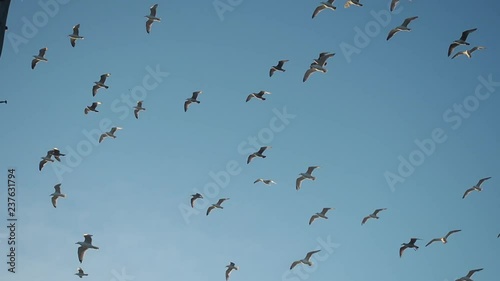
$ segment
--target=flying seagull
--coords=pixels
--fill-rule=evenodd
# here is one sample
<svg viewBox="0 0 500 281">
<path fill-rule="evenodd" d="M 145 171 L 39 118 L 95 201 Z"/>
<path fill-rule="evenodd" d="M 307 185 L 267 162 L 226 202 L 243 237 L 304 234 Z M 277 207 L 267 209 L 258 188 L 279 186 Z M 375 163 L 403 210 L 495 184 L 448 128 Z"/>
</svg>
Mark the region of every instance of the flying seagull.
<svg viewBox="0 0 500 281">
<path fill-rule="evenodd" d="M 41 171 L 44 166 L 47 162 L 54 162 L 54 160 L 50 158 L 53 156 L 50 154 L 50 150 L 45 157 L 41 157 L 42 160 L 40 161 L 39 166 L 39 171 Z"/>
<path fill-rule="evenodd" d="M 400 244 L 404 246 L 400 248 L 399 253 L 400 257 L 401 257 L 405 249 L 410 248 L 414 248 L 415 251 L 419 249 L 419 247 L 415 245 L 415 242 L 418 240 L 422 240 L 418 238 L 411 238 L 410 242 L 408 243 L 406 243 Z"/>
<path fill-rule="evenodd" d="M 105 73 L 107 74 L 102 74 L 100 77 L 100 81 L 96 82 L 93 83 L 97 84 L 93 86 L 92 91 L 93 96 L 95 96 L 96 95 L 99 88 L 103 88 L 107 89 L 110 87 L 104 84 L 108 76 L 109 78 L 110 74 L 111 73 Z"/>
<path fill-rule="evenodd" d="M 335 53 L 329 53 L 325 52 L 320 54 L 319 58 L 314 60 L 313 64 L 312 62 L 309 68 L 305 73 L 303 78 L 303 82 L 306 82 L 311 74 L 315 72 L 327 73 L 327 69 L 325 67 L 327 64 L 327 59 L 335 55 Z"/>
<path fill-rule="evenodd" d="M 253 93 L 247 96 L 246 101 L 247 102 L 253 98 L 256 98 L 261 100 L 265 100 L 267 99 L 263 96 L 266 94 L 272 94 L 269 92 L 265 91 L 261 91 L 257 93 Z"/>
<path fill-rule="evenodd" d="M 305 258 L 297 261 L 294 261 L 291 265 L 290 270 L 294 268 L 297 265 L 301 263 L 310 266 L 314 265 L 313 264 L 310 260 L 311 256 L 316 253 L 319 252 L 320 252 L 320 250 L 316 250 L 314 251 L 308 252 Z"/>
<path fill-rule="evenodd" d="M 484 269 L 482 268 L 478 269 L 470 270 L 467 275 L 456 280 L 457 281 L 474 281 L 471 278 L 474 273 L 477 272 L 481 271 Z"/>
<path fill-rule="evenodd" d="M 261 153 L 263 153 L 268 149 L 272 147 L 270 146 L 266 146 L 262 147 L 256 152 L 249 155 L 247 159 L 247 164 L 249 164 L 252 160 L 253 158 L 258 157 L 262 158 L 266 158 L 266 156 Z"/>
<path fill-rule="evenodd" d="M 60 158 L 61 156 L 65 156 L 65 154 L 62 154 L 59 150 L 58 148 L 53 148 L 53 149 L 48 151 L 48 154 L 53 155 L 56 160 L 60 162 L 61 161 Z"/>
<path fill-rule="evenodd" d="M 418 18 L 418 16 L 413 16 L 415 17 L 406 18 L 401 26 L 399 26 L 391 30 L 388 35 L 386 40 L 388 40 L 393 37 L 396 33 L 400 31 L 404 31 L 408 32 L 412 30 L 411 29 L 407 27 L 410 22 Z"/>
<path fill-rule="evenodd" d="M 190 201 L 191 203 L 191 207 L 194 208 L 194 202 L 198 199 L 203 199 L 203 196 L 199 193 L 195 193 L 197 194 L 191 195 L 192 197 Z"/>
<path fill-rule="evenodd" d="M 399 2 L 399 0 L 391 0 L 390 9 L 391 13 L 393 11 L 398 4 Z"/>
<path fill-rule="evenodd" d="M 84 255 L 87 249 L 98 249 L 100 248 L 93 245 L 92 244 L 92 236 L 94 235 L 88 234 L 83 234 L 84 238 L 85 238 L 83 242 L 77 242 L 74 244 L 79 244 L 80 246 L 78 249 L 78 258 L 80 262 L 81 263 L 82 263 Z"/>
<path fill-rule="evenodd" d="M 448 51 L 448 57 L 449 57 L 455 48 L 460 45 L 470 45 L 466 40 L 469 34 L 477 30 L 477 28 L 472 28 L 474 29 L 471 29 L 464 31 L 463 32 L 460 38 L 461 39 L 456 40 L 452 43 L 450 45 Z"/>
<path fill-rule="evenodd" d="M 84 37 L 80 36 L 79 35 L 79 30 L 80 24 L 76 24 L 78 25 L 73 26 L 73 34 L 68 35 L 70 38 L 70 42 L 73 48 L 74 46 L 75 48 L 76 40 L 79 39 L 84 39 Z"/>
<path fill-rule="evenodd" d="M 335 53 L 322 52 L 321 54 L 320 52 L 318 59 L 313 60 L 313 64 L 316 64 L 322 67 L 326 66 L 327 64 L 327 60 L 335 55 Z"/>
<path fill-rule="evenodd" d="M 296 183 L 296 190 L 299 190 L 301 187 L 301 182 L 306 179 L 313 180 L 313 181 L 317 178 L 313 176 L 312 177 L 312 172 L 317 168 L 319 168 L 319 166 L 310 166 L 306 172 L 304 173 L 299 173 L 300 177 L 297 178 Z"/>
<path fill-rule="evenodd" d="M 61 185 L 60 183 L 54 186 L 55 192 L 49 195 L 52 196 L 51 201 L 55 209 L 56 207 L 57 200 L 60 196 L 61 197 L 65 198 L 67 196 L 64 194 L 62 194 L 60 189 Z"/>
<path fill-rule="evenodd" d="M 103 140 L 103 139 L 107 137 L 116 138 L 116 136 L 114 135 L 117 130 L 121 130 L 123 128 L 119 127 L 114 127 L 108 132 L 103 133 L 100 137 L 99 142 L 100 144 Z"/>
<path fill-rule="evenodd" d="M 225 274 L 226 280 L 227 281 L 229 279 L 230 275 L 233 270 L 239 270 L 239 267 L 234 264 L 236 263 L 230 262 L 230 264 L 226 266 L 227 269 Z"/>
<path fill-rule="evenodd" d="M 212 204 L 207 210 L 207 211 L 206 215 L 208 216 L 211 211 L 215 208 L 223 209 L 224 208 L 220 205 L 225 201 L 231 199 L 229 198 L 221 198 L 221 200 L 220 198 L 216 204 Z"/>
<path fill-rule="evenodd" d="M 429 246 L 431 243 L 435 242 L 440 241 L 444 244 L 448 243 L 447 242 L 447 239 L 451 234 L 456 233 L 462 231 L 460 230 L 454 230 L 450 231 L 446 234 L 447 235 L 441 238 L 437 238 L 433 239 L 425 245 L 425 247 Z"/>
<path fill-rule="evenodd" d="M 335 0 L 329 0 L 326 2 L 321 2 L 321 4 L 317 7 L 313 13 L 312 18 L 313 18 L 319 13 L 325 9 L 336 10 L 336 8 L 333 4 Z"/>
<path fill-rule="evenodd" d="M 275 71 L 278 71 L 285 72 L 286 70 L 282 68 L 284 64 L 285 63 L 289 61 L 290 60 L 280 60 L 276 66 L 272 66 L 269 73 L 269 76 L 272 77 Z"/>
<path fill-rule="evenodd" d="M 309 221 L 309 225 L 311 225 L 313 221 L 317 219 L 318 218 L 328 219 L 328 217 L 326 217 L 326 213 L 333 208 L 323 208 L 321 212 L 320 213 L 316 213 L 312 216 L 311 217 Z"/>
<path fill-rule="evenodd" d="M 492 177 L 486 177 L 488 178 L 483 178 L 479 180 L 477 184 L 469 189 L 466 190 L 462 198 L 463 200 L 470 192 L 475 191 L 481 192 L 482 191 L 482 187 L 481 186 L 483 182 L 491 178 Z"/>
<path fill-rule="evenodd" d="M 363 218 L 361 225 L 362 223 L 362 225 L 366 223 L 368 219 L 372 218 L 375 219 L 379 219 L 379 217 L 377 215 L 378 213 L 387 209 L 388 208 L 380 208 L 382 209 L 377 209 L 371 214 Z"/>
<path fill-rule="evenodd" d="M 83 269 L 82 268 L 78 268 L 77 270 L 78 272 L 74 274 L 80 277 L 81 278 L 84 276 L 88 276 L 88 274 L 84 273 Z"/>
<path fill-rule="evenodd" d="M 361 7 L 364 5 L 360 3 L 359 4 L 359 0 L 349 0 L 345 3 L 344 8 L 348 8 L 352 5 L 356 6 Z"/>
<path fill-rule="evenodd" d="M 267 185 L 276 184 L 276 182 L 273 182 L 275 181 L 268 179 L 264 179 L 260 178 L 256 180 L 255 179 L 254 184 L 258 182 L 262 182 Z"/>
<path fill-rule="evenodd" d="M 96 107 L 102 103 L 100 102 L 93 102 L 91 106 L 88 106 L 84 109 L 84 113 L 87 114 L 88 114 L 89 111 L 96 112 L 100 112 L 96 110 Z"/>
<path fill-rule="evenodd" d="M 48 62 L 48 60 L 44 57 L 46 52 L 49 49 L 46 47 L 39 50 L 39 53 L 40 54 L 32 56 L 34 57 L 33 61 L 32 59 L 31 68 L 34 69 L 37 63 L 41 61 L 44 62 Z"/>
<path fill-rule="evenodd" d="M 453 59 L 458 56 L 460 55 L 464 55 L 468 57 L 469 58 L 471 58 L 473 52 L 478 50 L 482 50 L 486 48 L 481 46 L 476 46 L 469 50 L 466 50 L 461 52 L 457 52 L 452 58 Z"/>
<path fill-rule="evenodd" d="M 134 108 L 134 114 L 137 120 L 138 118 L 138 113 L 142 110 L 146 110 L 146 109 L 142 107 L 142 105 L 143 101 L 138 101 L 136 106 Z"/>
<path fill-rule="evenodd" d="M 197 100 L 198 95 L 202 93 L 202 91 L 195 91 L 194 93 L 193 91 L 192 97 L 187 99 L 186 100 L 184 104 L 184 111 L 186 112 L 191 103 L 199 103 L 201 102 Z"/>
<path fill-rule="evenodd" d="M 146 16 L 148 19 L 146 23 L 146 30 L 148 34 L 150 33 L 153 22 L 160 22 L 161 20 L 160 18 L 156 17 L 156 10 L 158 6 L 158 4 L 156 4 L 150 7 L 150 15 Z"/>
</svg>

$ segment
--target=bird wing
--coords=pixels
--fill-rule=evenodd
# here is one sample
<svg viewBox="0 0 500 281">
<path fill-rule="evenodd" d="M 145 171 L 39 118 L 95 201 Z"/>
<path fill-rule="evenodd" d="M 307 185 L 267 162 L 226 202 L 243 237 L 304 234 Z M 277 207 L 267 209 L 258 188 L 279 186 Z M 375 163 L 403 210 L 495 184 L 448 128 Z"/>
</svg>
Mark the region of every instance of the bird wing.
<svg viewBox="0 0 500 281">
<path fill-rule="evenodd" d="M 104 133 L 103 135 L 102 133 L 99 139 L 99 143 L 101 143 L 104 138 L 107 137 L 107 134 Z"/>
<path fill-rule="evenodd" d="M 297 265 L 301 263 L 301 261 L 295 261 L 291 264 L 290 271 L 292 269 Z"/>
<path fill-rule="evenodd" d="M 257 153 L 260 154 L 262 154 L 265 150 L 269 148 L 268 146 L 263 146 L 265 147 L 261 147 Z"/>
<path fill-rule="evenodd" d="M 282 68 L 284 64 L 285 63 L 289 61 L 290 60 L 280 60 L 278 63 L 277 68 Z"/>
<path fill-rule="evenodd" d="M 460 230 L 451 230 L 453 231 L 449 231 L 446 235 L 445 238 L 448 238 L 451 234 L 456 233 L 462 231 Z"/>
<path fill-rule="evenodd" d="M 184 106 L 184 111 L 187 112 L 188 108 L 191 103 L 190 101 L 185 101 Z"/>
<path fill-rule="evenodd" d="M 370 217 L 371 216 L 367 216 L 365 217 L 364 217 L 361 224 L 362 224 L 362 225 L 366 223 L 366 222 Z"/>
<path fill-rule="evenodd" d="M 391 13 L 399 2 L 399 0 L 392 0 L 391 3 L 390 8 Z"/>
<path fill-rule="evenodd" d="M 31 65 L 31 67 L 33 70 L 38 62 L 38 60 L 37 59 L 33 59 Z"/>
<path fill-rule="evenodd" d="M 462 198 L 463 199 L 471 192 L 475 189 L 474 188 L 470 188 L 466 190 Z"/>
<path fill-rule="evenodd" d="M 322 56 L 317 60 L 318 64 L 318 65 L 322 66 L 322 67 L 326 65 L 326 62 L 329 58 L 334 56 L 336 54 L 334 53 L 327 53 Z"/>
<path fill-rule="evenodd" d="M 252 159 L 256 157 L 255 154 L 256 153 L 249 155 L 247 159 L 247 164 L 249 164 L 252 160 Z"/>
<path fill-rule="evenodd" d="M 211 211 L 212 210 L 216 207 L 213 206 L 210 206 L 207 210 L 206 216 L 207 215 L 208 216 Z"/>
<path fill-rule="evenodd" d="M 476 272 L 483 270 L 483 268 L 478 269 L 470 270 L 467 275 L 468 278 L 472 277 L 472 275 Z"/>
<path fill-rule="evenodd" d="M 91 235 L 87 234 L 85 234 L 84 237 L 85 238 L 84 242 L 88 244 L 92 244 L 92 239 Z"/>
<path fill-rule="evenodd" d="M 480 187 L 483 182 L 491 178 L 492 177 L 488 177 L 486 178 L 480 179 L 476 185 L 476 186 Z"/>
<path fill-rule="evenodd" d="M 153 24 L 153 20 L 150 19 L 146 21 L 146 29 L 147 33 L 150 33 L 152 24 Z"/>
<path fill-rule="evenodd" d="M 414 244 L 417 240 L 421 240 L 417 238 L 411 238 L 409 245 L 410 244 Z"/>
<path fill-rule="evenodd" d="M 56 192 L 57 193 L 61 193 L 60 189 L 61 185 L 62 184 L 58 184 L 54 186 L 54 188 Z"/>
<path fill-rule="evenodd" d="M 194 203 L 197 198 L 196 197 L 192 197 L 190 201 L 191 203 L 191 207 L 194 208 Z"/>
<path fill-rule="evenodd" d="M 89 111 L 90 110 L 86 107 L 84 110 L 84 114 L 86 114 L 87 115 Z"/>
<path fill-rule="evenodd" d="M 312 215 L 309 221 L 309 225 L 311 225 L 313 221 L 317 218 L 319 217 L 317 215 L 313 215 L 313 217 Z"/>
<path fill-rule="evenodd" d="M 59 196 L 53 196 L 51 199 L 52 204 L 54 208 L 56 208 L 56 204 L 58 197 Z"/>
<path fill-rule="evenodd" d="M 394 35 L 395 34 L 400 31 L 396 28 L 394 29 L 393 29 L 389 32 L 386 40 L 387 40 L 391 39 Z"/>
<path fill-rule="evenodd" d="M 305 73 L 303 78 L 303 82 L 306 82 L 310 75 L 316 71 L 315 69 L 311 67 L 311 68 L 308 69 Z"/>
<path fill-rule="evenodd" d="M 442 239 L 438 238 L 434 238 L 436 239 L 433 239 L 426 244 L 425 247 L 426 247 L 433 243 L 434 242 L 440 241 Z"/>
<path fill-rule="evenodd" d="M 79 268 L 78 267 L 78 271 L 80 274 L 84 274 L 84 273 L 83 269 Z"/>
<path fill-rule="evenodd" d="M 196 100 L 198 96 L 201 92 L 202 91 L 196 91 L 194 92 L 193 93 L 192 98 Z"/>
<path fill-rule="evenodd" d="M 376 215 L 380 212 L 384 210 L 386 210 L 386 208 L 382 208 L 380 209 L 376 209 L 373 214 Z"/>
<path fill-rule="evenodd" d="M 118 129 L 118 127 L 112 127 L 110 133 L 113 135 Z"/>
<path fill-rule="evenodd" d="M 43 48 L 39 50 L 39 57 L 44 57 L 44 56 L 46 52 L 47 48 Z"/>
<path fill-rule="evenodd" d="M 408 27 L 406 26 L 412 21 L 418 18 L 418 16 L 413 16 L 415 17 L 406 18 L 403 23 L 402 26 Z"/>
<path fill-rule="evenodd" d="M 500 238 L 500 234 L 498 234 L 497 238 Z"/>
<path fill-rule="evenodd" d="M 247 102 L 252 99 L 255 95 L 253 93 L 249 95 L 248 95 L 246 99 L 246 103 Z"/>
<path fill-rule="evenodd" d="M 137 107 L 142 108 L 143 101 L 138 101 L 137 103 Z"/>
<path fill-rule="evenodd" d="M 448 51 L 448 56 L 450 56 L 453 51 L 459 44 L 455 43 L 451 43 L 453 44 L 450 44 Z"/>
<path fill-rule="evenodd" d="M 320 250 L 316 250 L 314 251 L 308 252 L 305 258 L 305 260 L 308 260 L 309 261 L 312 255 L 316 253 L 322 251 Z"/>
<path fill-rule="evenodd" d="M 134 114 L 136 118 L 137 120 L 138 118 L 138 116 L 139 110 L 137 109 L 134 110 Z"/>
<path fill-rule="evenodd" d="M 321 214 L 326 215 L 326 213 L 332 208 L 323 208 Z"/>
<path fill-rule="evenodd" d="M 408 247 L 404 246 L 400 248 L 399 253 L 400 257 L 402 257 L 402 255 L 404 251 L 404 250 Z"/>
<path fill-rule="evenodd" d="M 223 202 L 227 200 L 227 198 L 222 198 L 218 200 L 217 205 L 221 205 Z"/>
<path fill-rule="evenodd" d="M 150 16 L 155 17 L 156 17 L 156 10 L 158 6 L 158 4 L 156 4 L 151 7 L 150 8 Z"/>
<path fill-rule="evenodd" d="M 463 52 L 457 52 L 453 57 L 452 55 L 452 59 L 453 59 L 460 55 L 465 55 L 466 51 L 461 51 Z"/>
<path fill-rule="evenodd" d="M 296 190 L 299 190 L 301 187 L 301 183 L 305 178 L 301 176 L 302 177 L 297 178 L 296 183 Z"/>
<path fill-rule="evenodd" d="M 73 29 L 73 35 L 74 35 L 78 36 L 79 34 L 79 30 L 80 24 L 78 24 L 74 26 Z"/>
<path fill-rule="evenodd" d="M 329 0 L 327 1 L 329 4 L 333 4 L 335 0 Z"/>
<path fill-rule="evenodd" d="M 473 51 L 485 49 L 485 47 L 479 46 L 475 46 L 477 47 L 473 47 L 470 51 L 470 53 L 475 52 Z"/>
<path fill-rule="evenodd" d="M 73 48 L 74 46 L 75 48 L 76 43 L 76 39 L 71 38 L 70 41 L 70 42 Z"/>
<path fill-rule="evenodd" d="M 306 173 L 308 174 L 312 174 L 312 173 L 316 168 L 320 168 L 317 166 L 310 166 L 312 167 L 308 167 L 308 169 Z"/>
<path fill-rule="evenodd" d="M 98 102 L 93 102 L 91 106 L 91 107 L 94 111 L 96 108 L 100 103 Z"/>
<path fill-rule="evenodd" d="M 314 11 L 312 17 L 313 18 L 320 12 L 325 9 L 324 5 L 321 5 L 317 7 Z"/>
<path fill-rule="evenodd" d="M 41 171 L 43 167 L 46 163 L 48 161 L 42 160 L 41 160 L 39 164 L 39 171 Z"/>
<path fill-rule="evenodd" d="M 98 85 L 94 85 L 92 89 L 92 94 L 94 97 L 97 93 L 97 89 L 98 91 L 99 87 Z"/>
<path fill-rule="evenodd" d="M 230 274 L 232 270 L 231 266 L 230 268 L 229 266 L 228 269 L 227 269 L 225 274 L 226 280 L 227 281 L 229 278 Z"/>
<path fill-rule="evenodd" d="M 466 41 L 467 38 L 469 34 L 477 30 L 477 28 L 472 28 L 474 29 L 470 29 L 463 32 L 460 38 L 460 40 L 465 41 Z"/>
<path fill-rule="evenodd" d="M 260 178 L 256 180 L 255 179 L 254 184 L 258 182 L 262 182 L 264 180 Z"/>
<path fill-rule="evenodd" d="M 109 75 L 110 74 L 104 74 L 100 76 L 100 80 L 99 82 L 103 84 L 104 84 L 106 80 Z"/>
<path fill-rule="evenodd" d="M 269 72 L 269 77 L 272 77 L 273 73 L 274 75 L 275 69 L 273 68 L 271 68 Z"/>
<path fill-rule="evenodd" d="M 78 249 L 78 258 L 80 262 L 81 263 L 82 263 L 85 252 L 88 249 L 85 247 L 80 246 Z"/>
</svg>

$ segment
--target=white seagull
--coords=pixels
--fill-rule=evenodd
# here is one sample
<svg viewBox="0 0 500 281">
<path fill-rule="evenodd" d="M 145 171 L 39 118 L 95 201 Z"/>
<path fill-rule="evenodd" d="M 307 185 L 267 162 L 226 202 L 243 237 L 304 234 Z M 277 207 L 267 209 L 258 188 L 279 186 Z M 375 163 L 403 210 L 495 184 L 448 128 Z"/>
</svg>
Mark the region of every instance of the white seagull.
<svg viewBox="0 0 500 281">
<path fill-rule="evenodd" d="M 109 78 L 110 74 L 111 73 L 107 73 L 100 76 L 100 81 L 96 82 L 93 83 L 97 84 L 93 86 L 92 91 L 93 96 L 95 96 L 96 95 L 99 88 L 103 88 L 107 89 L 110 87 L 104 84 L 108 76 Z"/>
<path fill-rule="evenodd" d="M 475 191 L 481 192 L 482 191 L 482 187 L 481 186 L 483 182 L 491 178 L 492 177 L 486 177 L 488 178 L 483 178 L 479 180 L 477 184 L 469 189 L 467 189 L 463 195 L 462 199 L 464 199 L 470 192 Z"/>
<path fill-rule="evenodd" d="M 313 221 L 317 219 L 318 218 L 328 219 L 328 216 L 327 218 L 326 213 L 330 210 L 335 208 L 323 208 L 321 212 L 320 213 L 316 213 L 312 216 L 311 217 L 309 221 L 309 225 L 311 225 Z"/>
<path fill-rule="evenodd" d="M 194 209 L 194 202 L 198 199 L 203 199 L 203 196 L 199 193 L 195 193 L 197 194 L 191 195 L 192 197 L 190 201 L 192 209 L 193 207 Z"/>
<path fill-rule="evenodd" d="M 81 278 L 85 276 L 88 276 L 88 274 L 84 273 L 83 269 L 82 268 L 78 268 L 77 270 L 78 272 L 74 274 L 80 277 Z"/>
<path fill-rule="evenodd" d="M 464 55 L 468 57 L 470 59 L 474 51 L 481 50 L 485 49 L 485 47 L 480 46 L 476 46 L 469 50 L 466 50 L 461 52 L 457 52 L 452 58 L 453 59 L 456 57 L 460 55 Z"/>
<path fill-rule="evenodd" d="M 313 181 L 317 178 L 313 176 L 312 177 L 312 172 L 316 169 L 320 167 L 318 166 L 310 166 L 306 172 L 304 173 L 299 173 L 300 177 L 297 178 L 296 183 L 296 190 L 299 190 L 301 187 L 301 182 L 306 179 L 313 180 Z"/>
<path fill-rule="evenodd" d="M 317 7 L 313 13 L 312 18 L 313 18 L 319 13 L 325 9 L 329 9 L 333 11 L 337 9 L 336 8 L 333 4 L 335 0 L 329 0 L 326 2 L 321 2 L 321 4 Z"/>
<path fill-rule="evenodd" d="M 401 26 L 399 26 L 393 29 L 389 32 L 386 40 L 388 40 L 393 37 L 396 33 L 400 31 L 404 31 L 408 32 L 412 30 L 411 29 L 407 27 L 410 22 L 418 18 L 418 16 L 413 16 L 415 17 L 406 18 Z"/>
<path fill-rule="evenodd" d="M 378 213 L 387 209 L 388 208 L 380 208 L 382 209 L 377 209 L 371 214 L 363 218 L 361 225 L 362 223 L 362 225 L 366 223 L 367 220 L 371 218 L 375 219 L 379 219 L 379 217 L 377 215 Z"/>
<path fill-rule="evenodd" d="M 138 113 L 142 110 L 146 110 L 146 109 L 142 107 L 142 105 L 143 101 L 138 101 L 136 106 L 134 108 L 134 114 L 137 120 L 138 118 Z"/>
<path fill-rule="evenodd" d="M 67 196 L 64 194 L 62 194 L 60 189 L 61 185 L 60 183 L 54 186 L 55 192 L 49 195 L 52 196 L 51 201 L 54 208 L 56 208 L 57 199 L 60 197 L 66 198 L 65 197 Z"/>
<path fill-rule="evenodd" d="M 79 244 L 80 246 L 78 249 L 77 254 L 78 252 L 78 258 L 80 262 L 81 263 L 82 263 L 84 255 L 87 249 L 98 249 L 100 248 L 93 245 L 92 244 L 92 236 L 94 235 L 88 234 L 83 234 L 84 238 L 85 238 L 83 242 L 77 242 L 74 244 Z"/>
<path fill-rule="evenodd" d="M 202 91 L 195 91 L 194 93 L 193 91 L 192 97 L 187 99 L 186 100 L 184 104 L 184 111 L 186 112 L 192 102 L 200 104 L 199 103 L 201 102 L 197 100 L 198 95 L 202 93 Z"/>
<path fill-rule="evenodd" d="M 473 32 L 477 30 L 477 28 L 473 28 L 462 32 L 460 39 L 456 40 L 452 43 L 450 45 L 448 51 L 448 57 L 449 57 L 455 48 L 460 45 L 471 45 L 467 42 L 466 42 L 468 35 Z"/>
<path fill-rule="evenodd" d="M 260 178 L 256 180 L 255 179 L 254 184 L 258 182 L 262 182 L 267 185 L 276 184 L 276 182 L 273 182 L 275 181 L 268 179 L 264 179 Z"/>
<path fill-rule="evenodd" d="M 100 111 L 96 110 L 96 107 L 102 103 L 100 102 L 93 102 L 92 105 L 88 106 L 84 109 L 84 113 L 87 115 L 89 111 L 95 112 L 99 112 Z"/>
<path fill-rule="evenodd" d="M 34 57 L 33 61 L 32 59 L 31 68 L 34 69 L 37 63 L 41 61 L 44 62 L 48 62 L 48 60 L 44 57 L 46 52 L 49 49 L 46 47 L 39 50 L 39 53 L 40 54 L 32 56 Z"/>
<path fill-rule="evenodd" d="M 80 24 L 76 24 L 78 25 L 73 26 L 73 34 L 68 35 L 70 38 L 70 42 L 73 48 L 74 46 L 75 48 L 76 40 L 79 39 L 84 39 L 84 37 L 80 36 L 79 35 L 79 30 Z"/>
<path fill-rule="evenodd" d="M 297 265 L 301 263 L 310 266 L 314 265 L 313 264 L 310 260 L 311 256 L 316 253 L 319 252 L 320 252 L 320 250 L 316 250 L 314 251 L 308 252 L 305 258 L 297 261 L 294 261 L 291 265 L 290 270 L 294 268 Z"/>
<path fill-rule="evenodd" d="M 161 20 L 160 18 L 156 17 L 156 10 L 158 6 L 158 4 L 156 4 L 150 7 L 150 15 L 144 16 L 148 19 L 146 23 L 146 30 L 148 34 L 150 33 L 153 22 L 160 22 Z"/>
<path fill-rule="evenodd" d="M 474 273 L 477 272 L 481 271 L 484 269 L 482 268 L 478 269 L 470 270 L 467 275 L 458 279 L 455 280 L 457 281 L 474 281 L 471 278 Z"/>
<path fill-rule="evenodd" d="M 344 8 L 348 8 L 352 5 L 356 6 L 361 7 L 364 5 L 360 3 L 359 4 L 359 0 L 349 0 L 345 3 Z"/>
<path fill-rule="evenodd" d="M 253 93 L 247 96 L 246 101 L 247 102 L 251 100 L 252 98 L 256 98 L 264 101 L 265 100 L 267 99 L 263 96 L 267 94 L 272 94 L 269 92 L 265 91 L 261 91 L 257 93 Z"/>
<path fill-rule="evenodd" d="M 220 205 L 225 201 L 231 199 L 229 198 L 221 198 L 221 200 L 220 198 L 216 204 L 212 204 L 207 210 L 206 216 L 207 215 L 208 217 L 209 213 L 215 208 L 222 209 L 224 208 Z"/>
<path fill-rule="evenodd" d="M 51 158 L 52 156 L 53 155 L 48 152 L 46 156 L 45 157 L 41 157 L 42 160 L 40 161 L 39 166 L 39 171 L 41 171 L 44 166 L 47 162 L 54 162 L 53 158 L 52 160 Z"/>
<path fill-rule="evenodd" d="M 268 156 L 263 155 L 264 151 L 272 147 L 270 146 L 265 146 L 263 147 L 262 147 L 256 152 L 249 155 L 247 159 L 247 164 L 248 164 L 256 157 L 265 158 Z"/>
<path fill-rule="evenodd" d="M 227 269 L 225 274 L 226 280 L 227 281 L 229 279 L 230 275 L 233 270 L 239 270 L 239 267 L 234 264 L 236 263 L 230 262 L 230 264 L 226 266 Z"/>
<path fill-rule="evenodd" d="M 107 137 L 116 138 L 116 136 L 114 135 L 117 130 L 121 130 L 123 128 L 119 127 L 114 127 L 108 132 L 103 133 L 100 137 L 99 142 L 100 144 L 103 140 L 103 139 Z"/>
<path fill-rule="evenodd" d="M 433 243 L 433 242 L 437 242 L 440 241 L 444 244 L 448 243 L 447 242 L 447 239 L 451 234 L 456 233 L 462 231 L 460 230 L 451 230 L 453 231 L 449 231 L 444 237 L 438 238 L 433 239 L 424 246 L 426 247 Z"/>
<path fill-rule="evenodd" d="M 269 73 L 269 76 L 272 77 L 275 71 L 285 72 L 286 70 L 282 68 L 284 64 L 285 63 L 289 61 L 290 60 L 280 60 L 276 66 L 272 66 Z"/>
</svg>

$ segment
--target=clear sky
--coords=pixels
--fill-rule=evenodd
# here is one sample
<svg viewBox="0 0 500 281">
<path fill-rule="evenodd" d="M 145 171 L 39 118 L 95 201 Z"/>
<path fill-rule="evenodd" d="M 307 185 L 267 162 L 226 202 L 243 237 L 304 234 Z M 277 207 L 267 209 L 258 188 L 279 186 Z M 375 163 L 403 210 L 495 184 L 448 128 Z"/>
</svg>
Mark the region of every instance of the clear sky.
<svg viewBox="0 0 500 281">
<path fill-rule="evenodd" d="M 230 276 L 232 281 L 276 280 L 280 281 L 455 280 L 474 268 L 485 268 L 474 276 L 475 281 L 494 280 L 499 274 L 500 195 L 498 109 L 500 105 L 500 72 L 498 68 L 500 3 L 483 0 L 465 2 L 402 0 L 395 12 L 388 14 L 389 0 L 363 1 L 364 7 L 343 8 L 345 2 L 335 2 L 337 11 L 326 10 L 310 19 L 319 2 L 282 0 L 158 1 L 157 16 L 162 19 L 146 34 L 145 18 L 154 2 L 40 0 L 12 2 L 0 66 L 1 99 L 9 102 L 0 106 L 2 157 L 0 209 L 0 280 L 70 281 L 79 265 L 90 275 L 83 280 L 126 281 L 155 280 L 224 280 L 225 267 L 231 260 L 241 267 Z M 16 274 L 7 271 L 7 171 L 16 168 Z M 471 46 L 486 46 L 471 57 L 447 58 L 448 45 L 470 28 L 479 28 L 467 39 Z M 337 53 L 327 64 L 328 73 L 315 73 L 303 84 L 303 74 L 321 51 Z M 83 233 L 93 234 L 93 243 L 101 249 L 87 251 L 82 265 L 78 262 L 76 242 L 83 240 Z M 39 159 L 55 146 L 67 155 L 58 163 L 50 163 L 38 172 Z M 290 264 L 314 249 L 321 249 L 311 268 L 300 266 L 290 272 Z M 295 178 L 313 164 L 321 167 L 314 171 L 316 181 L 304 181 L 300 190 L 295 191 Z M 400 32 L 386 42 L 387 33 L 412 15 L 420 17 L 409 24 L 412 32 Z M 419 251 L 407 250 L 400 259 L 398 248 L 412 237 L 422 238 Z M 95 144 L 100 134 L 114 125 L 124 128 L 114 138 Z M 103 73 L 112 73 L 106 82 L 110 89 L 101 89 L 93 98 L 91 88 Z M 484 177 L 493 177 L 483 184 L 484 190 L 462 199 L 463 192 Z M 336 208 L 326 215 L 330 218 L 307 225 L 311 215 L 325 207 Z M 424 248 L 426 243 L 454 229 L 463 230 L 449 238 L 448 244 L 436 243 Z M 58 182 L 67 197 L 60 199 L 54 209 L 49 196 Z M 47 62 L 30 69 L 32 57 L 45 46 Z M 246 165 L 246 157 L 263 145 L 273 146 L 265 154 Z M 71 48 L 68 36 L 77 23 L 84 38 Z M 248 94 L 262 90 L 271 92 L 266 101 L 254 99 L 245 103 Z M 204 91 L 186 113 L 183 102 L 196 90 Z M 286 58 L 285 71 L 269 76 L 269 67 Z M 206 196 L 192 210 L 189 205 L 190 196 L 198 191 Z M 220 198 L 231 198 L 208 216 L 205 209 Z M 388 209 L 362 226 L 362 218 L 378 208 Z M 140 98 L 145 109 L 136 121 L 131 109 Z M 99 113 L 83 114 L 84 108 L 97 100 Z M 274 179 L 277 185 L 252 184 L 258 178 Z"/>
</svg>

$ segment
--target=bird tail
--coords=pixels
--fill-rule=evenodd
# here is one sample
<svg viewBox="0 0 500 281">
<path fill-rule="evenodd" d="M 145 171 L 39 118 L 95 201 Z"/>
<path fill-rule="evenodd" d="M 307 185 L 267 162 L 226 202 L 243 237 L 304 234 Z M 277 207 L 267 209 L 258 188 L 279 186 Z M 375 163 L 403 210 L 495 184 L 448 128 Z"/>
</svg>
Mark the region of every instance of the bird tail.
<svg viewBox="0 0 500 281">
<path fill-rule="evenodd" d="M 263 155 L 260 157 L 265 158 L 268 156 Z"/>
<path fill-rule="evenodd" d="M 104 84 L 104 88 L 107 89 L 110 87 L 105 85 Z"/>
<path fill-rule="evenodd" d="M 317 177 L 312 177 L 313 182 L 316 178 Z"/>
</svg>

